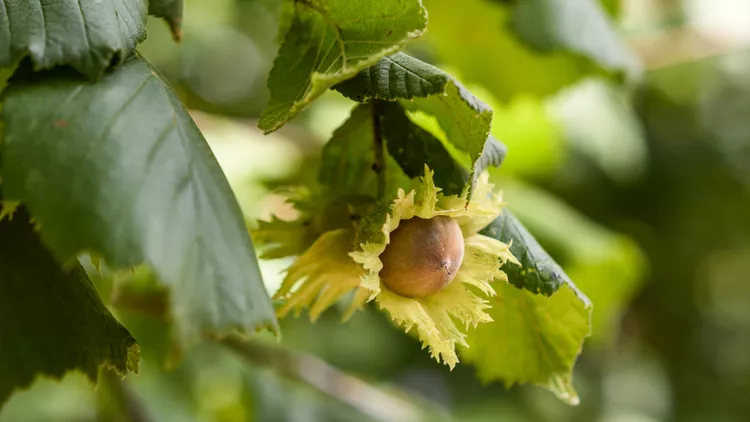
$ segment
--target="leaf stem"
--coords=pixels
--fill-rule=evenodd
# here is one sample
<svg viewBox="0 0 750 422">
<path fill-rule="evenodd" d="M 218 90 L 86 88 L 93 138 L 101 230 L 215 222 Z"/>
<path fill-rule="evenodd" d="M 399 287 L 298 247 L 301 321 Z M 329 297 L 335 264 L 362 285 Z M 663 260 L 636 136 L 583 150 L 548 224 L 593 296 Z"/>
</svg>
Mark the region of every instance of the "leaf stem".
<svg viewBox="0 0 750 422">
<path fill-rule="evenodd" d="M 375 160 L 372 167 L 377 176 L 377 198 L 380 199 L 384 198 L 386 185 L 386 174 L 385 149 L 382 135 L 379 108 L 380 100 L 375 99 L 371 103 L 373 123 L 373 140 L 374 156 Z"/>
</svg>

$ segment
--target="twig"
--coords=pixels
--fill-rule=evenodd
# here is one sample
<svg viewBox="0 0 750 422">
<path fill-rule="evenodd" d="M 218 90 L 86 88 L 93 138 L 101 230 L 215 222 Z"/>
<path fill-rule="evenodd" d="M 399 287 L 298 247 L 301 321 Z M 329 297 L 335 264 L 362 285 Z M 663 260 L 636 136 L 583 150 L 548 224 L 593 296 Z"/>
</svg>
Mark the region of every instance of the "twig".
<svg viewBox="0 0 750 422">
<path fill-rule="evenodd" d="M 380 100 L 373 100 L 371 104 L 373 124 L 373 144 L 375 161 L 372 167 L 377 176 L 377 198 L 381 199 L 385 196 L 386 180 L 386 169 L 384 145 L 380 124 L 379 107 Z"/>
<path fill-rule="evenodd" d="M 296 353 L 291 351 L 276 347 L 264 345 L 254 341 L 246 342 L 230 337 L 220 341 L 253 364 L 273 368 L 279 375 L 306 383 L 326 394 L 349 405 L 364 414 L 375 420 L 386 422 L 408 422 L 421 420 L 421 411 L 412 403 L 376 388 L 353 376 L 347 374 L 319 359 L 309 355 Z"/>
</svg>

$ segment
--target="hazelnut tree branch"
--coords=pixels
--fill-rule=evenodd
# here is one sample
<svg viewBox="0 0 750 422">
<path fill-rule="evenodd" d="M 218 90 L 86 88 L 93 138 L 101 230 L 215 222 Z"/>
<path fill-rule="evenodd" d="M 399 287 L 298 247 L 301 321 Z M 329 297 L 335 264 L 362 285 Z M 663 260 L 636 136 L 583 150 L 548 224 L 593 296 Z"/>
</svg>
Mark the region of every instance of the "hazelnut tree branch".
<svg viewBox="0 0 750 422">
<path fill-rule="evenodd" d="M 346 404 L 375 420 L 386 422 L 408 422 L 421 420 L 422 413 L 419 407 L 411 401 L 375 387 L 330 365 L 324 361 L 311 355 L 298 353 L 278 347 L 266 345 L 256 341 L 249 342 L 233 337 L 229 337 L 219 341 L 249 362 L 264 367 L 271 368 L 281 376 L 308 384 L 321 392 Z"/>
</svg>

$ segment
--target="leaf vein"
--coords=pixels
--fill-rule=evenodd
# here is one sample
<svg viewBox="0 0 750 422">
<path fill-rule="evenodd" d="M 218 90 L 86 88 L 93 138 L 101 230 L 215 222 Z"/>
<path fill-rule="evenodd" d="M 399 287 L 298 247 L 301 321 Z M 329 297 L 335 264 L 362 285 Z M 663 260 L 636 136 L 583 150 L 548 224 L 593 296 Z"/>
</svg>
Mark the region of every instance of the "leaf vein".
<svg viewBox="0 0 750 422">
<path fill-rule="evenodd" d="M 86 152 L 79 165 L 80 167 L 87 162 L 93 154 L 97 152 L 106 142 L 106 138 L 110 130 L 121 116 L 121 114 L 135 99 L 142 91 L 148 81 L 154 76 L 149 74 L 134 91 L 113 114 L 109 120 L 105 125 L 101 134 L 93 141 L 89 144 Z M 73 177 L 70 184 L 71 187 L 69 195 L 70 199 L 68 209 L 73 208 L 77 203 L 76 199 L 80 193 L 80 189 L 84 179 L 83 176 L 85 172 L 79 170 Z M 119 212 L 122 213 L 125 211 L 126 207 L 121 207 Z M 121 218 L 114 220 L 119 222 Z M 119 250 L 115 252 L 119 256 Z"/>
<path fill-rule="evenodd" d="M 81 2 L 81 0 L 77 0 L 77 3 L 81 17 L 87 48 L 89 51 L 93 50 L 87 23 L 83 8 Z"/>
<path fill-rule="evenodd" d="M 42 56 L 46 53 L 47 45 L 47 29 L 46 27 L 47 23 L 44 5 L 41 0 L 37 0 L 38 4 L 39 4 L 42 20 L 42 29 L 43 31 L 42 36 L 43 46 Z"/>
<path fill-rule="evenodd" d="M 336 39 L 339 44 L 341 51 L 341 55 L 343 58 L 342 70 L 344 71 L 347 70 L 347 66 L 348 60 L 347 60 L 345 44 L 341 30 L 338 24 L 330 17 L 325 9 L 319 8 L 310 3 L 306 0 L 302 0 L 298 3 L 310 8 L 312 10 L 316 11 L 323 19 L 327 24 L 333 28 Z"/>
</svg>

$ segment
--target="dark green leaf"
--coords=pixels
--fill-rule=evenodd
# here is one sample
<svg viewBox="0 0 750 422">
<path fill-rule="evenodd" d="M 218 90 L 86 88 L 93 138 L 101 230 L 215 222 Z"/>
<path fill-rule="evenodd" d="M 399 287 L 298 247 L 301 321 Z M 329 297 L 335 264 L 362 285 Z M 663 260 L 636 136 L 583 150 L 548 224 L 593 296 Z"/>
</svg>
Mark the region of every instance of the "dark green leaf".
<svg viewBox="0 0 750 422">
<path fill-rule="evenodd" d="M 386 145 L 390 154 L 410 178 L 415 178 L 424 175 L 424 167 L 426 163 L 435 173 L 434 177 L 435 185 L 441 188 L 446 195 L 460 195 L 463 191 L 469 176 L 467 171 L 459 164 L 453 158 L 437 138 L 411 121 L 406 114 L 404 109 L 398 103 L 390 102 L 383 102 L 376 105 L 380 117 L 383 135 L 387 141 Z"/>
<path fill-rule="evenodd" d="M 82 0 L 60 0 L 54 1 L 23 0 L 0 2 L 0 68 L 10 67 L 28 53 L 36 69 L 47 69 L 60 65 L 69 65 L 91 78 L 100 76 L 112 63 L 113 59 L 118 63 L 125 59 L 146 36 L 146 0 L 110 0 L 104 1 Z"/>
<path fill-rule="evenodd" d="M 606 69 L 620 71 L 633 72 L 637 71 L 637 61 L 620 37 L 597 0 L 525 0 L 515 3 L 510 25 L 522 40 L 535 48 L 543 51 L 566 50 L 588 57 Z"/>
<path fill-rule="evenodd" d="M 506 243 L 512 242 L 511 251 L 516 258 L 522 263 L 521 267 L 510 264 L 504 267 L 503 271 L 508 275 L 509 282 L 519 288 L 525 289 L 535 293 L 541 293 L 548 296 L 553 294 L 563 285 L 575 286 L 559 265 L 555 262 L 521 223 L 508 209 L 504 209 L 502 213 L 496 220 L 483 230 L 481 234 L 500 240 Z"/>
<path fill-rule="evenodd" d="M 446 73 L 431 65 L 418 60 L 403 53 L 397 53 L 391 56 L 384 57 L 374 65 L 361 71 L 353 78 L 338 84 L 334 88 L 345 96 L 355 101 L 366 102 L 372 99 L 379 99 L 391 101 L 402 99 L 411 99 L 415 97 L 424 97 L 444 93 L 450 77 Z"/>
<path fill-rule="evenodd" d="M 170 288 L 171 314 L 181 341 L 190 343 L 203 334 L 226 334 L 237 329 L 248 332 L 264 327 L 276 327 L 273 310 L 262 281 L 253 249 L 238 206 L 227 181 L 200 132 L 172 90 L 148 63 L 136 56 L 96 83 L 55 71 L 41 74 L 36 82 L 14 78 L 6 90 L 1 118 L 6 122 L 3 149 L 3 189 L 8 198 L 23 201 L 42 226 L 41 236 L 63 262 L 83 250 L 95 252 L 115 268 L 129 268 L 141 263 L 149 265 L 162 283 Z"/>
<path fill-rule="evenodd" d="M 377 189 L 377 173 L 374 169 L 376 160 L 375 155 L 375 137 L 373 121 L 374 117 L 372 104 L 363 104 L 354 108 L 348 120 L 334 132 L 333 136 L 323 148 L 319 173 L 319 181 L 333 196 L 347 196 L 346 201 L 356 206 L 355 196 L 369 195 L 373 200 Z M 400 169 L 398 164 L 389 154 L 385 154 L 385 187 L 387 193 L 394 194 L 399 187 L 405 187 L 410 176 L 405 175 Z"/>
<path fill-rule="evenodd" d="M 399 100 L 404 107 L 413 111 L 423 111 L 436 117 L 451 143 L 460 149 L 469 153 L 474 161 L 480 156 L 489 135 L 493 111 L 483 102 L 474 96 L 451 76 L 432 66 L 405 54 L 398 54 L 381 59 L 377 64 L 361 72 L 358 76 L 351 80 L 336 86 L 337 90 L 352 100 L 364 102 L 374 99 Z"/>
<path fill-rule="evenodd" d="M 385 56 L 397 52 L 408 40 L 421 36 L 426 24 L 426 12 L 419 0 L 384 0 L 380 1 L 348 0 L 299 0 L 295 3 L 295 13 L 268 80 L 271 97 L 258 125 L 267 133 L 276 130 L 292 118 L 303 108 L 332 86 L 356 75 L 359 71 L 372 65 Z"/>
<path fill-rule="evenodd" d="M 472 173 L 476 176 L 489 165 L 501 162 L 496 142 L 488 142 L 492 118 L 492 110 L 483 102 L 473 95 L 451 76 L 435 67 L 402 53 L 381 59 L 376 65 L 362 71 L 354 78 L 335 86 L 337 90 L 352 100 L 364 102 L 376 99 L 392 101 L 399 100 L 402 106 L 411 111 L 423 111 L 436 117 L 447 136 L 448 141 L 459 149 L 469 154 L 475 163 Z M 479 170 L 476 165 L 484 165 Z"/>
<path fill-rule="evenodd" d="M 502 269 L 507 275 L 510 283 L 499 283 L 495 288 L 497 295 L 488 312 L 495 323 L 482 324 L 469 332 L 466 340 L 469 347 L 462 352 L 462 357 L 476 367 L 479 377 L 484 381 L 503 380 L 508 387 L 516 383 L 532 383 L 546 388 L 566 402 L 573 405 L 578 404 L 579 398 L 572 384 L 572 369 L 586 339 L 590 334 L 592 306 L 588 298 L 578 290 L 569 278 L 509 210 L 504 209 L 501 215 L 480 233 L 511 244 L 511 252 L 521 262 L 522 268 L 508 262 Z"/>
<path fill-rule="evenodd" d="M 507 152 L 507 147 L 501 142 L 492 136 L 490 135 L 485 143 L 484 147 L 480 155 L 473 164 L 472 169 L 473 170 L 472 174 L 470 192 L 473 192 L 477 181 L 482 173 L 483 172 L 491 167 L 500 167 L 505 159 Z"/>
<path fill-rule="evenodd" d="M 149 7 L 148 12 L 152 15 L 163 18 L 169 26 L 173 36 L 176 41 L 181 40 L 182 36 L 183 4 L 183 0 L 149 0 Z"/>
<path fill-rule="evenodd" d="M 72 271 L 64 272 L 33 231 L 25 211 L 19 209 L 12 220 L 0 220 L 0 345 L 0 404 L 5 401 L 15 388 L 28 387 L 39 374 L 60 378 L 69 370 L 81 370 L 92 380 L 96 381 L 99 367 L 106 364 L 121 373 L 138 370 L 139 348 L 131 333 L 117 321 L 102 302 L 88 277 L 77 262 Z"/>
<path fill-rule="evenodd" d="M 376 191 L 376 178 L 372 167 L 375 162 L 373 139 L 373 110 L 371 104 L 363 104 L 355 108 L 346 122 L 334 132 L 333 137 L 323 148 L 318 180 L 333 191 L 339 194 L 357 194 Z"/>
</svg>

